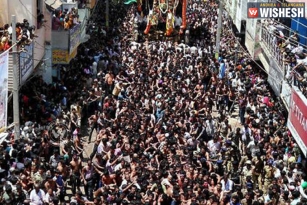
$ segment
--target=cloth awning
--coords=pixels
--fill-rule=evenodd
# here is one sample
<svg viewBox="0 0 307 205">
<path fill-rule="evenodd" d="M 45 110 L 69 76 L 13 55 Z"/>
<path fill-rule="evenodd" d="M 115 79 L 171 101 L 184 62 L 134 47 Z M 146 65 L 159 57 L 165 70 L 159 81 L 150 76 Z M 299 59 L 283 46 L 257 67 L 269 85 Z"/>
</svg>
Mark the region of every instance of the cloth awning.
<svg viewBox="0 0 307 205">
<path fill-rule="evenodd" d="M 45 2 L 46 4 L 54 9 L 58 9 L 62 6 L 62 2 L 59 0 L 45 0 Z"/>
</svg>

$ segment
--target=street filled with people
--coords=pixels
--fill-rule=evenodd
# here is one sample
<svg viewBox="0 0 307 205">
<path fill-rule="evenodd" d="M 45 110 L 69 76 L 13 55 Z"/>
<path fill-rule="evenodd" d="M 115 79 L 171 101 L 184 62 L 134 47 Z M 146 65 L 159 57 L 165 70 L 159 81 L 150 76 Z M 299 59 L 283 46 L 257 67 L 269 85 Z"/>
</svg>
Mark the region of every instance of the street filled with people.
<svg viewBox="0 0 307 205">
<path fill-rule="evenodd" d="M 23 125 L 20 139 L 14 139 L 14 133 L 9 133 L 8 140 L 2 142 L 0 160 L 0 204 L 13 204 L 54 205 L 61 204 L 82 205 L 86 204 L 105 205 L 109 204 L 180 205 L 290 205 L 307 204 L 307 189 L 306 161 L 296 142 L 287 128 L 287 112 L 280 100 L 275 97 L 267 81 L 267 74 L 252 61 L 246 52 L 236 52 L 237 39 L 229 27 L 229 20 L 224 12 L 219 59 L 214 59 L 218 14 L 218 4 L 214 1 L 201 1 L 193 0 L 188 3 L 187 17 L 190 33 L 188 43 L 184 36 L 176 42 L 169 39 L 151 40 L 139 33 L 139 39 L 134 39 L 135 24 L 141 25 L 145 21 L 135 5 L 110 5 L 110 28 L 104 27 L 105 18 L 101 13 L 104 9 L 104 2 L 99 0 L 89 22 L 88 31 L 92 37 L 79 47 L 77 56 L 66 67 L 58 65 L 61 71 L 52 84 L 48 85 L 39 77 L 34 78 L 21 89 L 21 118 Z"/>
</svg>

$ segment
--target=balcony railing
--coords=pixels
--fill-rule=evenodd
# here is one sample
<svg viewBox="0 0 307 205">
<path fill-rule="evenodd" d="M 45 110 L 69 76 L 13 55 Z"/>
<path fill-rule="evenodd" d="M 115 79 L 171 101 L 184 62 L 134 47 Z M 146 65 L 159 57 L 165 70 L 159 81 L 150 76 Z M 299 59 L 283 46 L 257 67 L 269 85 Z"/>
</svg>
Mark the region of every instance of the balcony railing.
<svg viewBox="0 0 307 205">
<path fill-rule="evenodd" d="M 274 59 L 281 70 L 285 70 L 284 69 L 283 55 L 280 48 L 277 43 L 277 37 L 267 29 L 264 27 L 262 27 L 261 36 L 262 43 L 263 43 L 270 54 Z"/>
</svg>

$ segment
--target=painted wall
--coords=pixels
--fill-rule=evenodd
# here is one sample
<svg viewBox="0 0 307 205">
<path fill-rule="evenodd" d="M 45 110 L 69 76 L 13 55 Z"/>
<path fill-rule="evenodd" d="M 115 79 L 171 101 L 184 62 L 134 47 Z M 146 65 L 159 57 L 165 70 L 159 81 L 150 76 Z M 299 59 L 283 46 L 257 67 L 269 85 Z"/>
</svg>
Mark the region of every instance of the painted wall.
<svg viewBox="0 0 307 205">
<path fill-rule="evenodd" d="M 51 45 L 46 45 L 45 56 L 43 57 L 47 60 L 45 60 L 43 65 L 42 66 L 42 75 L 44 82 L 48 83 L 46 84 L 51 84 L 52 82 L 52 49 Z"/>
<path fill-rule="evenodd" d="M 241 32 L 241 27 L 242 11 L 242 0 L 237 0 L 236 16 L 236 20 L 235 18 L 234 22 L 236 26 L 238 31 Z"/>
<path fill-rule="evenodd" d="M 52 31 L 52 49 L 59 49 L 68 50 L 69 46 L 69 31 Z"/>
<path fill-rule="evenodd" d="M 37 23 L 37 18 L 36 20 L 37 12 L 37 5 L 36 0 L 13 0 L 9 0 L 10 14 L 15 14 L 17 17 L 17 21 L 22 23 L 23 19 L 28 19 L 30 25 L 36 25 Z M 21 3 L 22 1 L 22 5 Z"/>
<path fill-rule="evenodd" d="M 0 0 L 0 24 L 3 25 L 7 23 L 11 22 L 11 19 L 8 18 L 8 0 Z"/>
<path fill-rule="evenodd" d="M 47 22 L 46 23 L 50 28 L 45 30 L 45 40 L 46 42 L 50 42 L 51 44 L 52 36 L 52 14 L 47 8 L 45 11 L 44 18 Z"/>
<path fill-rule="evenodd" d="M 35 41 L 34 56 L 34 69 L 40 62 L 40 60 L 42 60 L 44 56 L 45 48 L 45 27 L 40 28 L 42 29 L 36 30 L 36 35 L 40 37 L 36 38 L 35 37 Z"/>
</svg>

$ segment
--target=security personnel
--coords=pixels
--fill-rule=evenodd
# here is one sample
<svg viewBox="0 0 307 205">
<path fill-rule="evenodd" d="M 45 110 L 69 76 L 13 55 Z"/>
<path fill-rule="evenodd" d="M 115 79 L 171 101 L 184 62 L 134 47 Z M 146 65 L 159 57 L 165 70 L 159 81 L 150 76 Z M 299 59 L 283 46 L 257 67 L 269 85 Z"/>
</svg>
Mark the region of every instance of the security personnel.
<svg viewBox="0 0 307 205">
<path fill-rule="evenodd" d="M 246 184 L 246 178 L 248 177 L 252 177 L 252 173 L 254 168 L 252 165 L 252 162 L 249 160 L 248 159 L 245 163 L 245 167 L 244 165 L 242 172 L 241 173 L 241 182 L 242 184 Z"/>
<path fill-rule="evenodd" d="M 232 150 L 233 150 L 231 146 L 232 142 L 230 140 L 226 140 L 225 145 L 226 146 L 225 149 L 225 157 L 227 161 L 226 164 L 226 171 L 229 172 L 232 170 L 232 161 L 234 160 L 232 156 Z"/>
<path fill-rule="evenodd" d="M 243 156 L 240 161 L 239 165 L 239 169 L 242 169 L 245 164 L 247 160 L 252 160 L 252 155 L 250 151 L 248 149 L 246 152 L 246 155 Z"/>
<path fill-rule="evenodd" d="M 265 165 L 262 173 L 264 181 L 264 185 L 263 187 L 264 193 L 266 193 L 267 195 L 269 186 L 271 184 L 274 177 L 274 172 L 275 174 L 276 169 L 277 168 L 273 167 L 273 161 L 274 160 L 270 159 L 267 161 L 267 165 Z"/>
<path fill-rule="evenodd" d="M 259 152 L 257 152 L 255 157 L 254 157 L 252 161 L 254 165 L 253 173 L 252 175 L 252 179 L 255 184 L 258 184 L 260 190 L 262 190 L 262 174 L 261 174 L 263 170 L 264 166 L 264 163 L 261 157 L 261 153 Z"/>
</svg>

